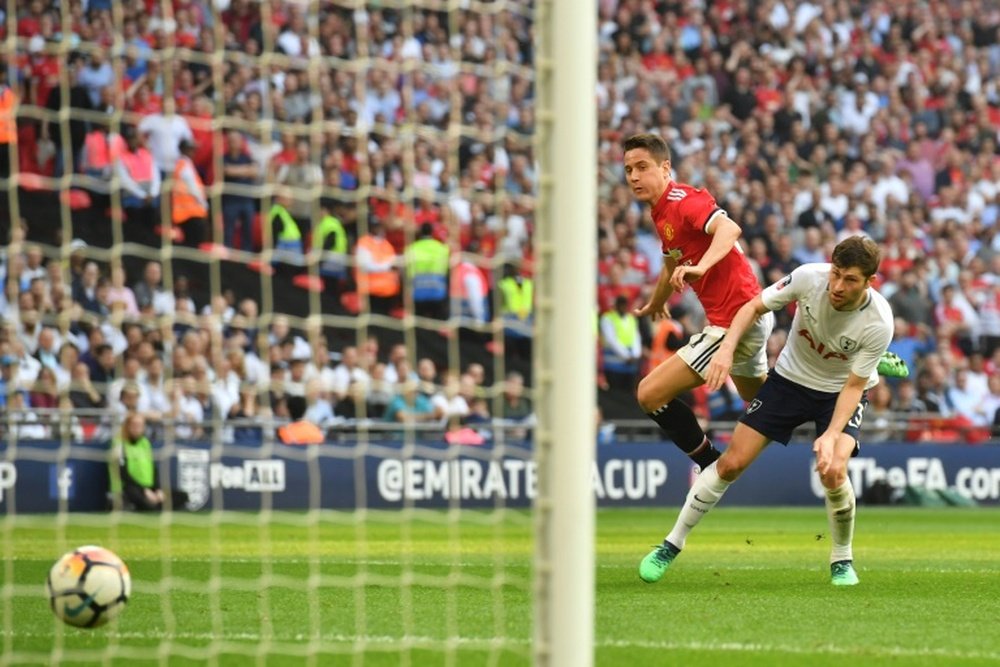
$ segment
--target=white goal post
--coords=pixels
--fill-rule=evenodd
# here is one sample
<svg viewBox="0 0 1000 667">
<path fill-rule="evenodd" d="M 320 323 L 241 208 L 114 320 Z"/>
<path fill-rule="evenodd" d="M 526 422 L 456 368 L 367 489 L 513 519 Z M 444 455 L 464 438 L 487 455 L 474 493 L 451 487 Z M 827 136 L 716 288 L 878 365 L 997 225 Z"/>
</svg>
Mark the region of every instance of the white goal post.
<svg viewBox="0 0 1000 667">
<path fill-rule="evenodd" d="M 541 0 L 537 9 L 536 77 L 538 94 L 536 143 L 540 165 L 536 240 L 538 299 L 536 309 L 535 392 L 539 427 L 536 432 L 535 453 L 540 473 L 534 516 L 536 528 L 535 584 L 536 604 L 534 655 L 536 665 L 571 665 L 585 667 L 593 664 L 595 507 L 591 475 L 595 451 L 595 335 L 593 319 L 596 263 L 596 13 L 592 4 L 575 0 Z"/>
</svg>

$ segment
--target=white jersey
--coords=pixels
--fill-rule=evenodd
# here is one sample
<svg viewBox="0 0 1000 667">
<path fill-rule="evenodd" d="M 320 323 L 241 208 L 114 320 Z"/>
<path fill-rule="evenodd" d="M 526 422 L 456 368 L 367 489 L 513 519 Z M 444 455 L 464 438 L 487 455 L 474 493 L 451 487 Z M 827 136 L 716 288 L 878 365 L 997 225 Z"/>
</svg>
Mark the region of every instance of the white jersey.
<svg viewBox="0 0 1000 667">
<path fill-rule="evenodd" d="M 788 380 L 817 391 L 836 393 L 842 390 L 851 372 L 861 377 L 868 377 L 867 389 L 879 383 L 877 368 L 879 361 L 891 342 L 894 326 L 893 316 L 887 299 L 870 287 L 860 308 L 850 311 L 836 311 L 828 299 L 829 263 L 803 264 L 780 281 L 764 289 L 761 295 L 764 305 L 771 310 L 778 310 L 796 300 L 797 307 L 788 339 L 775 364 L 775 371 Z"/>
</svg>

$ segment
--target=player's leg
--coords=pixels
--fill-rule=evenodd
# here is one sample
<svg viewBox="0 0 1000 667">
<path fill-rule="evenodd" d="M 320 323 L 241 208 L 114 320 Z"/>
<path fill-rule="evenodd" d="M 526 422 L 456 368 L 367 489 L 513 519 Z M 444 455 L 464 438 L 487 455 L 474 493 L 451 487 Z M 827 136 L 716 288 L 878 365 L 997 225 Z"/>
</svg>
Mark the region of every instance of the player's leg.
<svg viewBox="0 0 1000 667">
<path fill-rule="evenodd" d="M 733 481 L 757 458 L 770 440 L 788 444 L 795 427 L 814 418 L 816 413 L 813 403 L 800 386 L 774 374 L 762 387 L 759 393 L 750 403 L 741 417 L 726 452 L 715 463 L 704 470 L 694 482 L 675 524 L 663 543 L 646 556 L 640 566 L 640 577 L 647 582 L 657 581 L 684 546 L 688 534 L 707 512 L 714 507 Z"/>
<path fill-rule="evenodd" d="M 774 325 L 774 316 L 772 312 L 767 312 L 759 317 L 741 339 L 734 353 L 731 377 L 741 398 L 746 401 L 753 399 L 758 393 L 767 377 L 768 368 L 766 346 Z"/>
<path fill-rule="evenodd" d="M 838 439 L 829 471 L 819 477 L 825 489 L 825 502 L 831 541 L 830 563 L 831 567 L 831 582 L 835 585 L 855 585 L 859 581 L 853 566 L 853 555 L 852 546 L 856 515 L 856 499 L 854 490 L 847 472 L 847 463 L 859 450 L 858 441 L 862 419 L 868 401 L 862 400 L 844 431 Z M 828 418 L 825 414 L 823 420 L 817 420 L 817 426 L 830 423 Z"/>
<path fill-rule="evenodd" d="M 640 577 L 649 584 L 659 580 L 685 545 L 687 536 L 707 513 L 718 503 L 730 485 L 747 466 L 755 460 L 771 439 L 743 423 L 739 423 L 726 450 L 716 462 L 704 469 L 695 480 L 679 513 L 674 526 L 661 545 L 654 548 L 640 563 Z M 727 480 L 719 472 L 720 466 L 726 473 Z"/>
<path fill-rule="evenodd" d="M 704 383 L 704 379 L 694 365 L 703 363 L 706 367 L 724 332 L 720 327 L 708 327 L 701 333 L 697 334 L 674 355 L 655 368 L 639 382 L 637 393 L 638 402 L 647 415 L 662 428 L 665 434 L 703 470 L 718 458 L 719 454 L 705 434 L 691 408 L 676 397 Z"/>
</svg>

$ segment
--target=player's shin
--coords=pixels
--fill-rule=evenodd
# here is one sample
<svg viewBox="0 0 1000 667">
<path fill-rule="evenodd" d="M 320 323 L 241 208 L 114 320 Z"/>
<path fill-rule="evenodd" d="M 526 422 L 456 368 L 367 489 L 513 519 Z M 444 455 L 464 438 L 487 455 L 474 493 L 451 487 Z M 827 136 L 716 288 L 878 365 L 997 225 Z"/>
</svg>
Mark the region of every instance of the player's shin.
<svg viewBox="0 0 1000 667">
<path fill-rule="evenodd" d="M 667 542 L 678 550 L 683 549 L 689 532 L 697 525 L 704 515 L 716 505 L 731 484 L 720 477 L 717 472 L 715 462 L 707 467 L 703 471 L 696 479 L 689 492 L 673 528 L 666 538 Z"/>
<path fill-rule="evenodd" d="M 841 485 L 834 489 L 826 489 L 825 505 L 827 512 L 832 545 L 830 563 L 853 560 L 852 551 L 852 544 L 856 510 L 855 493 L 848 477 Z"/>
<path fill-rule="evenodd" d="M 655 410 L 646 414 L 657 423 L 669 438 L 683 451 L 703 470 L 719 458 L 720 453 L 706 436 L 691 408 L 685 403 L 677 398 Z"/>
</svg>

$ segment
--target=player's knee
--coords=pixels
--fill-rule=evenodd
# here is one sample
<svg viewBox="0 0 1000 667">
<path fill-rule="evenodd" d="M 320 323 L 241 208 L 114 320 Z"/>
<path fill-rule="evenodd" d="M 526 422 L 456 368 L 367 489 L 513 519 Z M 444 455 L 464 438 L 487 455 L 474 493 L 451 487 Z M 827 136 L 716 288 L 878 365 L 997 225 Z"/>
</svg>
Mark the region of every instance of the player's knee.
<svg viewBox="0 0 1000 667">
<path fill-rule="evenodd" d="M 740 461 L 738 457 L 731 455 L 725 451 L 722 456 L 716 461 L 716 472 L 720 478 L 728 482 L 732 482 L 736 480 L 746 468 L 749 462 Z"/>
<path fill-rule="evenodd" d="M 650 412 L 659 408 L 668 402 L 672 397 L 666 396 L 662 390 L 657 388 L 650 380 L 649 375 L 640 381 L 636 391 L 637 400 L 641 408 L 646 412 Z"/>
<path fill-rule="evenodd" d="M 821 482 L 826 489 L 834 489 L 838 488 L 845 482 L 847 477 L 846 470 L 846 466 L 842 465 L 835 461 L 826 473 L 820 475 Z"/>
</svg>

